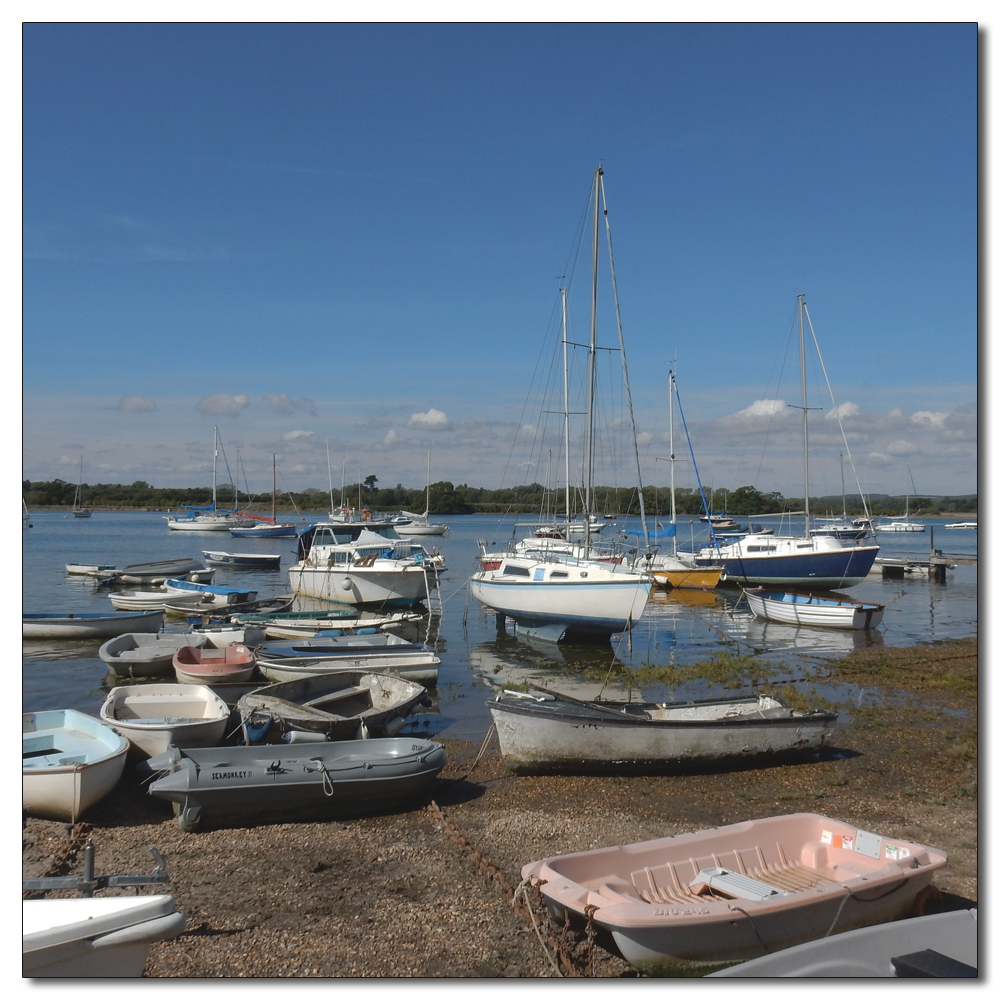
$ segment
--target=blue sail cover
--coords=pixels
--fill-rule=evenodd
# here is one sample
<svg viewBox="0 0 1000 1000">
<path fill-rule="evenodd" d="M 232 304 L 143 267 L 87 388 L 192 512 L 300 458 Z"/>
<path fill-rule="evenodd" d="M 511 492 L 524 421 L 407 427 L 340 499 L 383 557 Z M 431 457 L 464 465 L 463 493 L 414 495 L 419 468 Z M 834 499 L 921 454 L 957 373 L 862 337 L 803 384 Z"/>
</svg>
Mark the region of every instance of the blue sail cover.
<svg viewBox="0 0 1000 1000">
<path fill-rule="evenodd" d="M 651 539 L 674 537 L 676 533 L 676 526 L 672 524 L 666 527 L 663 531 L 658 533 L 650 532 L 645 536 Z M 644 532 L 637 530 L 626 529 L 623 534 L 634 536 L 644 537 Z"/>
</svg>

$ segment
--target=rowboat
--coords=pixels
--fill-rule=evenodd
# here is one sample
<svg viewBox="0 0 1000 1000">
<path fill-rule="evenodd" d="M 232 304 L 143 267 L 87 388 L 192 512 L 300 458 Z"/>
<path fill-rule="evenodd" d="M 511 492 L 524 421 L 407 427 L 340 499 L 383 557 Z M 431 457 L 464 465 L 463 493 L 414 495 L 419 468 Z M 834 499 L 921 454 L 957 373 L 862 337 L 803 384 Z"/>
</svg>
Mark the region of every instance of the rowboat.
<svg viewBox="0 0 1000 1000">
<path fill-rule="evenodd" d="M 115 571 L 115 566 L 106 564 L 87 564 L 71 562 L 65 565 L 65 570 L 68 575 L 80 575 L 96 577 L 111 576 Z"/>
<path fill-rule="evenodd" d="M 978 522 L 970 521 L 965 522 L 957 522 L 946 524 L 942 527 L 950 529 L 972 529 L 974 530 L 978 528 Z"/>
<path fill-rule="evenodd" d="M 208 648 L 200 648 L 190 645 L 182 647 L 174 654 L 172 662 L 177 681 L 182 684 L 210 684 L 218 682 L 233 682 L 250 680 L 256 665 L 254 652 L 243 644 L 233 644 L 222 649 Z"/>
<path fill-rule="evenodd" d="M 584 920 L 590 911 L 597 926 L 610 932 L 625 959 L 640 971 L 653 975 L 674 975 L 688 967 L 743 961 L 819 938 L 893 920 L 909 912 L 917 895 L 948 861 L 944 851 L 857 828 L 851 824 L 816 814 L 799 813 L 765 818 L 638 843 L 552 857 L 523 866 L 521 875 L 539 887 L 549 909 L 561 923 L 566 915 Z"/>
<path fill-rule="evenodd" d="M 151 943 L 176 937 L 185 927 L 185 916 L 176 910 L 174 897 L 165 893 L 147 896 L 126 896 L 34 899 L 22 902 L 22 978 L 107 978 L 142 977 Z"/>
<path fill-rule="evenodd" d="M 185 684 L 156 683 L 113 687 L 100 708 L 101 720 L 127 738 L 132 747 L 142 755 L 151 756 L 164 752 L 172 745 L 183 747 L 217 746 L 223 741 L 231 712 L 226 702 L 203 683 Z"/>
<path fill-rule="evenodd" d="M 115 573 L 114 581 L 128 584 L 149 585 L 160 585 L 168 578 L 175 577 L 200 582 L 211 582 L 216 570 L 207 568 L 202 564 L 191 558 L 179 558 L 127 565 Z"/>
<path fill-rule="evenodd" d="M 339 611 L 327 613 L 307 612 L 289 612 L 277 614 L 237 614 L 232 617 L 232 622 L 256 626 L 264 629 L 268 637 L 273 639 L 286 638 L 297 639 L 319 637 L 331 632 L 359 631 L 363 629 L 388 630 L 411 625 L 420 621 L 422 616 L 414 612 L 393 612 L 379 615 L 368 613 L 360 614 L 353 610 L 346 615 Z"/>
<path fill-rule="evenodd" d="M 417 738 L 391 738 L 303 744 L 277 748 L 266 745 L 184 750 L 176 747 L 137 766 L 157 778 L 148 787 L 149 794 L 172 802 L 181 831 L 194 832 L 204 817 L 222 821 L 256 815 L 287 823 L 289 810 L 316 807 L 329 811 L 356 813 L 405 804 L 428 789 L 447 761 L 442 745 Z"/>
<path fill-rule="evenodd" d="M 853 978 L 978 978 L 978 908 L 972 908 L 912 917 L 848 931 L 801 944 L 711 973 L 708 977 L 741 978 Z"/>
<path fill-rule="evenodd" d="M 788 624 L 854 629 L 872 629 L 881 624 L 884 612 L 884 605 L 853 600 L 839 595 L 829 598 L 825 598 L 812 594 L 767 590 L 763 588 L 744 588 L 749 607 L 757 617 Z"/>
<path fill-rule="evenodd" d="M 274 569 L 279 568 L 281 557 L 280 553 L 276 554 L 260 553 L 235 553 L 223 551 L 206 551 L 202 553 L 206 561 L 211 565 L 238 567 L 269 568 Z"/>
<path fill-rule="evenodd" d="M 168 603 L 182 603 L 186 608 L 190 608 L 198 604 L 202 598 L 196 595 L 188 595 L 182 596 L 175 593 L 168 593 L 163 587 L 158 589 L 111 592 L 108 596 L 113 607 L 120 610 L 165 610 Z"/>
<path fill-rule="evenodd" d="M 419 643 L 408 642 L 396 636 L 377 634 L 339 636 L 314 640 L 322 645 L 265 646 L 257 652 L 257 664 L 262 674 L 272 682 L 294 680 L 339 670 L 383 671 L 423 684 L 436 684 L 440 661 L 433 648 Z"/>
<path fill-rule="evenodd" d="M 110 792 L 122 774 L 129 745 L 127 740 L 101 721 L 76 710 L 64 709 L 22 714 L 22 808 L 27 812 L 74 823 L 80 815 Z"/>
<path fill-rule="evenodd" d="M 116 676 L 136 678 L 169 675 L 173 672 L 172 662 L 174 653 L 183 646 L 190 645 L 200 647 L 208 643 L 207 637 L 180 633 L 165 633 L 126 633 L 109 640 L 100 647 L 98 654 Z"/>
<path fill-rule="evenodd" d="M 394 736 L 404 727 L 406 718 L 420 704 L 430 704 L 423 685 L 386 674 L 343 670 L 269 685 L 241 697 L 237 704 L 246 744 L 353 739 L 374 736 Z"/>
<path fill-rule="evenodd" d="M 569 771 L 574 772 L 626 771 L 639 772 L 681 768 L 696 765 L 741 762 L 749 758 L 766 758 L 812 750 L 825 745 L 835 729 L 838 714 L 824 710 L 802 712 L 791 709 L 780 698 L 769 695 L 660 704 L 631 701 L 582 701 L 530 684 L 530 692 L 503 689 L 486 703 L 493 716 L 505 765 L 515 772 Z"/>
<path fill-rule="evenodd" d="M 164 587 L 168 594 L 172 598 L 177 595 L 199 595 L 201 602 L 209 605 L 222 606 L 256 600 L 257 592 L 235 587 L 198 583 L 176 578 L 170 578 L 165 581 Z"/>
<path fill-rule="evenodd" d="M 129 632 L 157 632 L 163 624 L 163 610 L 148 609 L 138 613 L 123 614 L 81 613 L 31 613 L 22 615 L 22 634 L 24 638 L 86 639 L 103 639 Z"/>
</svg>

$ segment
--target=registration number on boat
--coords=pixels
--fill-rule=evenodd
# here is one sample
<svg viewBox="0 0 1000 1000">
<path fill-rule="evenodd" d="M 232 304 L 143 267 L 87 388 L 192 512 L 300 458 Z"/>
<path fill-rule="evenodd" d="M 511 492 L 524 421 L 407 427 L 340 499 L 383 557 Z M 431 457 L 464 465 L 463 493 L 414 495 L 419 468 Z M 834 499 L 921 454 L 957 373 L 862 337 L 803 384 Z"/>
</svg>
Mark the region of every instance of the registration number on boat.
<svg viewBox="0 0 1000 1000">
<path fill-rule="evenodd" d="M 701 907 L 689 907 L 687 908 L 673 907 L 666 908 L 662 907 L 654 907 L 653 914 L 657 916 L 688 916 L 707 915 L 711 913 L 711 910 Z"/>
<path fill-rule="evenodd" d="M 215 772 L 212 773 L 212 779 L 238 779 L 249 778 L 253 776 L 253 772 L 249 770 L 244 771 L 237 771 Z"/>
</svg>

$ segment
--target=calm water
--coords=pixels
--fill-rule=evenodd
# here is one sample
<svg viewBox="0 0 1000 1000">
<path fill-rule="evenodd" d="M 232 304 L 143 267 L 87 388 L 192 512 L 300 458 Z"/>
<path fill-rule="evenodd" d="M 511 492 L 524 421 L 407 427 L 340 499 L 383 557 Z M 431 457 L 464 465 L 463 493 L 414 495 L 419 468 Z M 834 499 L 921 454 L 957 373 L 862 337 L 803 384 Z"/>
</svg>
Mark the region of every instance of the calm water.
<svg viewBox="0 0 1000 1000">
<path fill-rule="evenodd" d="M 483 675 L 502 681 L 552 682 L 567 694 L 596 695 L 607 677 L 609 690 L 620 690 L 614 679 L 620 667 L 691 663 L 725 650 L 758 656 L 781 667 L 780 677 L 797 680 L 812 674 L 823 659 L 843 655 L 860 645 L 905 645 L 977 635 L 977 567 L 958 566 L 942 585 L 924 579 L 884 580 L 878 572 L 847 592 L 851 597 L 886 604 L 884 627 L 871 633 L 802 628 L 760 622 L 751 615 L 737 590 L 709 593 L 654 590 L 642 619 L 629 636 L 617 637 L 612 646 L 551 646 L 497 633 L 494 618 L 466 594 L 466 581 L 476 567 L 477 538 L 502 543 L 510 537 L 513 518 L 478 515 L 450 518 L 447 536 L 416 539 L 429 548 L 440 547 L 448 566 L 442 578 L 443 617 L 430 634 L 442 660 L 434 705 L 412 723 L 413 731 L 455 739 L 482 741 L 492 721 L 484 703 L 490 687 Z M 65 563 L 126 564 L 186 556 L 202 560 L 202 548 L 282 553 L 281 570 L 217 569 L 215 583 L 255 588 L 261 598 L 288 592 L 286 569 L 294 562 L 294 539 L 234 539 L 226 533 L 172 532 L 158 513 L 99 513 L 82 520 L 57 512 L 32 513 L 32 529 L 23 531 L 23 611 L 28 612 L 112 612 L 107 593 L 88 578 L 65 575 Z M 23 645 L 23 709 L 74 708 L 96 716 L 109 686 L 106 667 L 97 655 L 99 643 L 35 641 Z M 930 531 L 924 534 L 881 535 L 882 555 L 928 556 Z M 946 553 L 976 553 L 978 532 L 944 530 L 938 522 L 934 522 L 934 546 Z M 702 683 L 669 691 L 655 687 L 642 689 L 659 700 L 721 695 L 727 692 Z M 841 691 L 837 700 L 861 698 L 862 693 Z"/>
</svg>

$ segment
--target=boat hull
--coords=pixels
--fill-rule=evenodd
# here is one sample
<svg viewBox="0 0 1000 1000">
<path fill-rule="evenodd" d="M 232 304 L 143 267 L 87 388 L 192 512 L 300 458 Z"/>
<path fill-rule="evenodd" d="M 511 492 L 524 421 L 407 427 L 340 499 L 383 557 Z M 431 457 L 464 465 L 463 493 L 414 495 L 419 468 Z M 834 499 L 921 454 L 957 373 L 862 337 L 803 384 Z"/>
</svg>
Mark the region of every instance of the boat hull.
<svg viewBox="0 0 1000 1000">
<path fill-rule="evenodd" d="M 239 528 L 229 527 L 229 534 L 234 537 L 294 537 L 303 526 L 291 525 L 264 525 L 266 526 L 243 527 Z"/>
<path fill-rule="evenodd" d="M 745 591 L 748 604 L 756 616 L 773 621 L 796 625 L 827 627 L 858 630 L 875 628 L 883 622 L 884 606 L 857 602 L 827 600 L 808 596 L 764 591 L 757 593 Z"/>
<path fill-rule="evenodd" d="M 163 624 L 163 610 L 143 609 L 139 614 L 128 614 L 94 615 L 86 614 L 63 616 L 36 615 L 28 614 L 23 616 L 22 634 L 24 638 L 85 639 L 109 638 L 129 632 L 157 632 Z"/>
<path fill-rule="evenodd" d="M 623 574 L 621 580 L 609 579 L 592 582 L 552 583 L 516 580 L 485 571 L 473 575 L 469 583 L 470 594 L 486 606 L 528 628 L 540 628 L 551 625 L 565 626 L 568 632 L 598 636 L 607 636 L 628 630 L 642 615 L 653 581 Z"/>
<path fill-rule="evenodd" d="M 52 710 L 22 715 L 22 809 L 29 813 L 74 823 L 88 809 L 108 794 L 117 783 L 123 771 L 129 745 L 126 739 L 98 720 L 74 710 Z"/>
<path fill-rule="evenodd" d="M 22 905 L 22 977 L 27 978 L 109 978 L 142 977 L 151 943 L 176 937 L 185 927 L 185 916 L 176 910 L 173 896 L 160 894 L 149 896 L 126 896 L 25 900 Z"/>
<path fill-rule="evenodd" d="M 238 567 L 269 568 L 277 569 L 280 565 L 281 554 L 232 553 L 213 551 L 203 551 L 203 555 L 209 564 L 216 565 Z"/>
<path fill-rule="evenodd" d="M 805 943 L 711 973 L 709 977 L 734 978 L 898 978 L 893 959 L 930 949 L 949 960 L 940 966 L 936 978 L 972 977 L 978 974 L 978 909 L 974 908 L 918 916 L 842 933 Z M 967 966 L 964 970 L 952 963 Z"/>
<path fill-rule="evenodd" d="M 676 589 L 703 590 L 714 590 L 720 581 L 723 571 L 719 569 L 655 569 L 651 571 L 654 581 L 659 585 Z"/>
<path fill-rule="evenodd" d="M 712 702 L 694 702 L 667 707 L 674 717 L 654 706 L 622 703 L 601 710 L 560 696 L 504 693 L 487 702 L 494 720 L 505 765 L 517 773 L 560 772 L 643 772 L 686 769 L 696 765 L 716 765 L 814 750 L 826 744 L 836 729 L 837 715 L 831 712 L 794 713 L 777 699 L 746 698 Z M 638 714 L 646 709 L 654 717 L 646 720 Z"/>
<path fill-rule="evenodd" d="M 383 607 L 411 607 L 425 600 L 428 595 L 428 585 L 432 586 L 436 580 L 433 570 L 411 565 L 400 567 L 381 568 L 376 560 L 375 566 L 367 567 L 351 566 L 344 570 L 298 563 L 288 570 L 290 589 L 298 596 L 358 605 L 363 604 L 377 604 Z"/>
<path fill-rule="evenodd" d="M 97 653 L 116 676 L 127 678 L 142 678 L 171 675 L 173 671 L 172 664 L 174 653 L 184 645 L 204 646 L 207 642 L 206 637 L 168 633 L 146 634 L 127 633 L 104 642 Z"/>
<path fill-rule="evenodd" d="M 263 654 L 258 657 L 257 666 L 263 676 L 272 683 L 302 679 L 320 674 L 337 672 L 362 670 L 384 672 L 405 680 L 429 686 L 436 685 L 441 660 L 432 652 L 362 655 L 323 658 L 317 657 L 269 657 Z"/>
<path fill-rule="evenodd" d="M 286 823 L 289 809 L 316 808 L 354 813 L 401 805 L 426 792 L 447 761 L 442 745 L 415 738 L 388 738 L 294 745 L 280 748 L 247 746 L 183 751 L 175 748 L 144 763 L 150 772 L 161 775 L 149 785 L 149 794 L 172 802 L 182 831 L 191 832 L 206 818 L 222 821 L 258 814 Z"/>
<path fill-rule="evenodd" d="M 861 830 L 838 820 L 811 813 L 767 818 L 640 843 L 550 858 L 524 866 L 522 876 L 537 882 L 549 908 L 559 918 L 567 914 L 583 919 L 588 905 L 598 926 L 610 932 L 626 961 L 648 975 L 675 975 L 685 968 L 747 960 L 832 934 L 893 920 L 909 912 L 918 893 L 930 884 L 933 874 L 947 863 L 947 855 L 933 848 Z M 755 896 L 745 888 L 750 878 L 765 891 Z M 722 881 L 705 882 L 714 869 L 726 872 Z"/>
<path fill-rule="evenodd" d="M 836 589 L 857 585 L 866 578 L 872 567 L 879 550 L 879 546 L 861 546 L 846 548 L 819 548 L 799 554 L 779 551 L 748 554 L 745 550 L 730 553 L 724 548 L 720 555 L 713 554 L 712 560 L 722 560 L 726 580 L 743 584 L 765 585 L 774 584 L 825 589 Z M 821 536 L 813 540 L 817 543 L 836 541 Z M 761 548 L 768 544 L 765 539 L 760 544 Z"/>
<path fill-rule="evenodd" d="M 127 739 L 135 752 L 146 757 L 164 753 L 172 744 L 181 747 L 210 747 L 219 745 L 225 736 L 230 717 L 230 710 L 224 701 L 204 684 L 145 684 L 112 688 L 99 711 L 102 721 Z"/>
</svg>

